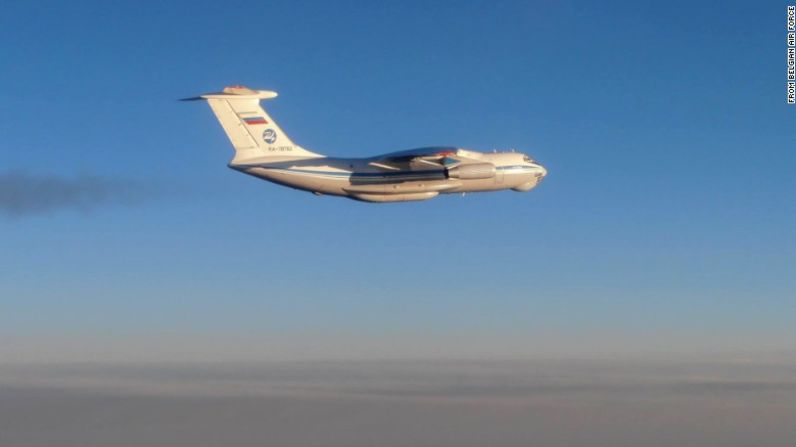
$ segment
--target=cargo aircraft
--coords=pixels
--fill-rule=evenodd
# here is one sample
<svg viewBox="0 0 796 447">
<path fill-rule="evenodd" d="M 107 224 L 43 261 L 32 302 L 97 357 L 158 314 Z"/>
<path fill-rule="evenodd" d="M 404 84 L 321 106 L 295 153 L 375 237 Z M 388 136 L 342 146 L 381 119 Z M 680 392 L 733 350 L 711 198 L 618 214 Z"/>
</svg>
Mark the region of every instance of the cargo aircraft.
<svg viewBox="0 0 796 447">
<path fill-rule="evenodd" d="M 229 163 L 229 168 L 278 184 L 320 195 L 340 196 L 367 202 L 397 202 L 427 200 L 441 194 L 492 191 L 509 189 L 522 192 L 535 188 L 548 173 L 543 166 L 527 155 L 513 151 L 485 153 L 454 147 L 427 147 L 397 152 L 366 158 L 343 158 L 329 157 L 312 152 L 297 145 L 289 138 L 260 105 L 260 100 L 276 98 L 276 91 L 254 90 L 241 86 L 225 87 L 222 92 L 210 93 L 185 100 L 206 100 L 226 133 L 235 151 L 235 155 Z"/>
</svg>

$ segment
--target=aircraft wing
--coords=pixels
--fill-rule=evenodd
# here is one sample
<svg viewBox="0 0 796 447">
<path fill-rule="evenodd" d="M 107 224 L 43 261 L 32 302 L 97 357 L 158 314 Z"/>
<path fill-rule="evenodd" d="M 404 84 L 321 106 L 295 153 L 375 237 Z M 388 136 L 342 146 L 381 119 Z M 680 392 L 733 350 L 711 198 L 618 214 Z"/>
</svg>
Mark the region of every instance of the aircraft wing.
<svg viewBox="0 0 796 447">
<path fill-rule="evenodd" d="M 388 170 L 415 169 L 427 169 L 430 167 L 443 168 L 441 167 L 449 168 L 471 159 L 462 155 L 457 148 L 447 147 L 431 147 L 391 153 L 376 157 L 369 163 L 372 166 Z"/>
</svg>

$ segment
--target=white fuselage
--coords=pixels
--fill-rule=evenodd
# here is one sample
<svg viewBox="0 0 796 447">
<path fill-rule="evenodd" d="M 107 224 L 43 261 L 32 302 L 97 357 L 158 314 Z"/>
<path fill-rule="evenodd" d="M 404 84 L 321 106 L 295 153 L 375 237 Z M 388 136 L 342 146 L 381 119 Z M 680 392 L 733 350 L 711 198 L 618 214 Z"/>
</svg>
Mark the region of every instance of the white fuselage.
<svg viewBox="0 0 796 447">
<path fill-rule="evenodd" d="M 230 163 L 230 168 L 282 185 L 319 194 L 342 196 L 370 202 L 390 202 L 431 199 L 441 193 L 455 193 L 489 191 L 508 189 L 527 191 L 538 185 L 547 173 L 546 169 L 522 153 L 511 152 L 487 153 L 459 150 L 476 159 L 479 166 L 486 166 L 490 169 L 486 174 L 457 176 L 456 169 L 439 164 L 424 164 L 396 163 L 386 166 L 378 161 L 384 157 L 364 158 L 341 158 L 323 157 L 239 164 Z"/>
</svg>

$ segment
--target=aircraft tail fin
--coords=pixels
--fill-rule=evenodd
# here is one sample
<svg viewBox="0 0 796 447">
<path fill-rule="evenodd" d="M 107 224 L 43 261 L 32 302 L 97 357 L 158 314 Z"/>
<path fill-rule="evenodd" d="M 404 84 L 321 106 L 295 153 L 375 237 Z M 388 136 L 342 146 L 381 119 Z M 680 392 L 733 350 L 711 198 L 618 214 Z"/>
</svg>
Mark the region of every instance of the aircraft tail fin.
<svg viewBox="0 0 796 447">
<path fill-rule="evenodd" d="M 236 153 L 230 165 L 264 162 L 277 157 L 281 160 L 322 157 L 322 155 L 311 152 L 295 144 L 263 109 L 260 104 L 261 99 L 274 99 L 278 94 L 272 91 L 254 90 L 241 86 L 225 87 L 222 92 L 205 94 L 194 98 L 186 98 L 186 100 L 206 100 L 226 133 Z"/>
</svg>

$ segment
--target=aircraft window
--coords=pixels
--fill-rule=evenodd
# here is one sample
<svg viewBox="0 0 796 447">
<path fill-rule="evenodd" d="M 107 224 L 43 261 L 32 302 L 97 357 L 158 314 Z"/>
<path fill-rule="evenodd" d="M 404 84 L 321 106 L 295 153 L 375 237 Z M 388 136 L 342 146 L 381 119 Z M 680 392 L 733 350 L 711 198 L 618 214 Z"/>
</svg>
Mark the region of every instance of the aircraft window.
<svg viewBox="0 0 796 447">
<path fill-rule="evenodd" d="M 524 162 L 533 163 L 534 161 L 533 159 L 528 156 L 524 156 L 523 159 Z"/>
</svg>

